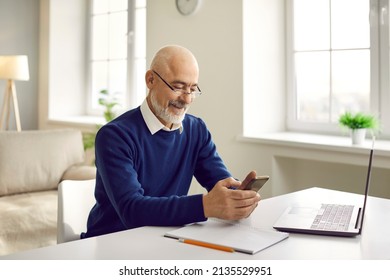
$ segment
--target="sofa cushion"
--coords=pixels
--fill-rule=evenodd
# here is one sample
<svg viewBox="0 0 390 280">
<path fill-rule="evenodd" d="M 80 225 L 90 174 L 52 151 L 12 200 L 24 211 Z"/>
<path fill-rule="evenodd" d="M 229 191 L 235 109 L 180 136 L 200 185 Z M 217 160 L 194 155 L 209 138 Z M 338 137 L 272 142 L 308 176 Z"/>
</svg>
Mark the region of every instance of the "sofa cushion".
<svg viewBox="0 0 390 280">
<path fill-rule="evenodd" d="M 36 192 L 23 194 L 6 196 L 0 197 L 0 255 L 7 255 L 19 251 L 26 250 L 38 247 L 47 246 L 56 244 L 57 224 L 57 200 L 58 194 L 56 189 L 50 191 Z"/>
<path fill-rule="evenodd" d="M 84 159 L 84 154 L 81 131 L 75 130 L 38 130 L 36 131 L 28 131 L 16 132 L 12 131 L 0 132 L 0 196 L 36 191 L 48 190 L 57 188 L 62 176 L 68 167 L 78 163 L 82 163 Z"/>
</svg>

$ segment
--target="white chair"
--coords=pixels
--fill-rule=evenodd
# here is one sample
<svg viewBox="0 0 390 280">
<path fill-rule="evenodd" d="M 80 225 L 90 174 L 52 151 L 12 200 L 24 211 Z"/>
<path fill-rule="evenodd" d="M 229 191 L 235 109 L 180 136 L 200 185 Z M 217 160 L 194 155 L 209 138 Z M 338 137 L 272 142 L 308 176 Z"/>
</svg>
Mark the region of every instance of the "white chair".
<svg viewBox="0 0 390 280">
<path fill-rule="evenodd" d="M 58 208 L 57 231 L 57 244 L 80 239 L 80 233 L 86 231 L 87 220 L 89 213 L 95 202 L 94 194 L 95 184 L 95 179 L 90 180 L 65 180 L 60 183 L 58 187 Z"/>
</svg>

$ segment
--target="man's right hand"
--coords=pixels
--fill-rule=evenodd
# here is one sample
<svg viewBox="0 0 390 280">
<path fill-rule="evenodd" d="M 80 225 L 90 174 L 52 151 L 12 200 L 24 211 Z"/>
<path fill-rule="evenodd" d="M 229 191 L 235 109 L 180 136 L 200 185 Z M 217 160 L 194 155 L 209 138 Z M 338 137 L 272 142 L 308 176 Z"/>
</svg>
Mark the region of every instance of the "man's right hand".
<svg viewBox="0 0 390 280">
<path fill-rule="evenodd" d="M 228 178 L 218 182 L 211 191 L 203 196 L 203 203 L 205 218 L 213 217 L 228 220 L 238 220 L 249 216 L 257 206 L 257 205 L 260 200 L 260 196 L 257 192 L 249 190 L 240 190 L 241 184 L 242 183 L 232 178 Z M 231 187 L 238 188 L 232 191 Z"/>
</svg>

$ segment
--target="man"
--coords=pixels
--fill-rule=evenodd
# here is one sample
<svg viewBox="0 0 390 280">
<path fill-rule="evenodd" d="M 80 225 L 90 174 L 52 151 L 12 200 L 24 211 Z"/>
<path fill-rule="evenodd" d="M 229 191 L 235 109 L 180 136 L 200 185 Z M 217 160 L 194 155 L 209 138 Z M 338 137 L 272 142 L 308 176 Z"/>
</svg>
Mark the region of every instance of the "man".
<svg viewBox="0 0 390 280">
<path fill-rule="evenodd" d="M 82 238 L 94 236 L 142 226 L 177 226 L 206 220 L 210 217 L 232 220 L 238 220 L 249 216 L 261 198 L 256 192 L 240 190 L 257 174 L 251 171 L 242 183 L 232 178 L 218 154 L 210 134 L 202 120 L 186 113 L 194 98 L 201 94 L 198 84 L 199 70 L 197 60 L 188 49 L 178 46 L 167 46 L 157 52 L 145 77 L 149 92 L 145 101 L 141 106 L 125 113 L 101 128 L 97 135 L 95 144 L 97 173 L 95 195 L 97 201 L 88 218 L 87 232 L 82 234 Z M 206 195 L 187 195 L 193 176 L 209 191 Z"/>
</svg>

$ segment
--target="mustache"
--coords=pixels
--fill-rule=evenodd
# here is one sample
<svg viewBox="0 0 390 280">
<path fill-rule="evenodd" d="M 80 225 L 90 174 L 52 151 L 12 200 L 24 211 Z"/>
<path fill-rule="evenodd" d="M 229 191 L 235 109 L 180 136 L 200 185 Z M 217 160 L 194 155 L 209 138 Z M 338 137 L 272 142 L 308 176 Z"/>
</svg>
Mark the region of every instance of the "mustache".
<svg viewBox="0 0 390 280">
<path fill-rule="evenodd" d="M 170 105 L 171 105 L 180 109 L 184 109 L 182 108 L 187 109 L 188 107 L 188 105 L 186 103 L 179 100 L 172 100 L 174 101 L 170 101 L 169 104 Z"/>
</svg>

